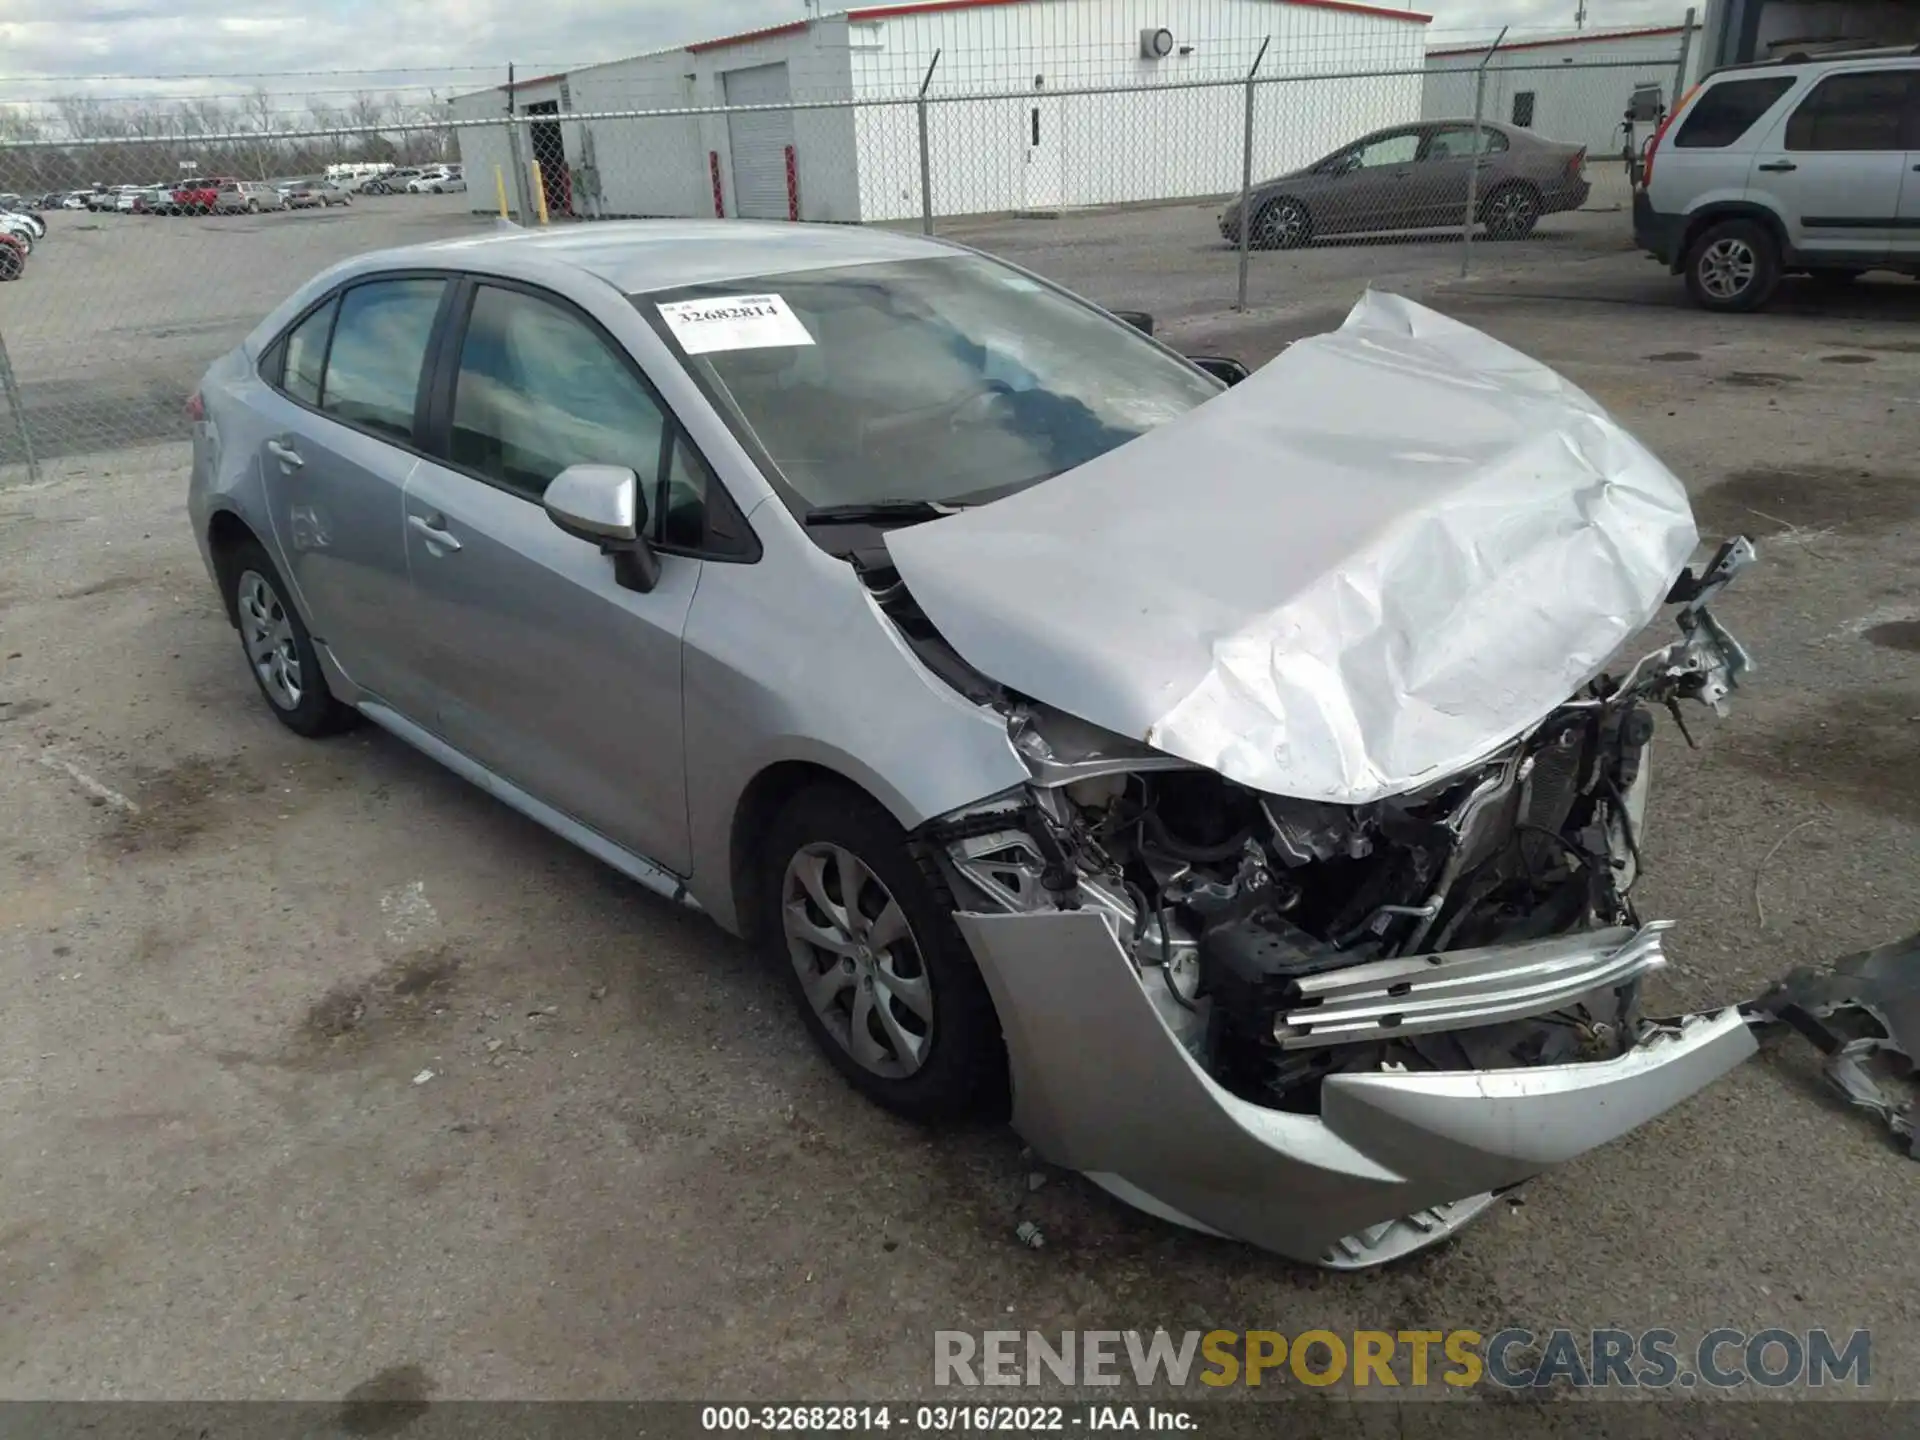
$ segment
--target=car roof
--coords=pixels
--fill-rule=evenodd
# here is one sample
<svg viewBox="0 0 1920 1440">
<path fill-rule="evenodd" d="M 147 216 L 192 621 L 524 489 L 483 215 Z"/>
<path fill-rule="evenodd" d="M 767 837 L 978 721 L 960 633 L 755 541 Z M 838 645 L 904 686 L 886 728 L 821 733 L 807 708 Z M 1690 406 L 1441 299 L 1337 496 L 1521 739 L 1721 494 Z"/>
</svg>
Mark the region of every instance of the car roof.
<svg viewBox="0 0 1920 1440">
<path fill-rule="evenodd" d="M 524 265 L 529 279 L 555 263 L 593 274 L 625 293 L 663 290 L 767 274 L 955 255 L 959 248 L 918 236 L 862 227 L 734 220 L 657 220 L 604 223 L 544 230 L 505 227 L 481 236 L 430 242 L 366 256 L 356 269 L 426 266 L 468 267 L 511 275 Z"/>
</svg>

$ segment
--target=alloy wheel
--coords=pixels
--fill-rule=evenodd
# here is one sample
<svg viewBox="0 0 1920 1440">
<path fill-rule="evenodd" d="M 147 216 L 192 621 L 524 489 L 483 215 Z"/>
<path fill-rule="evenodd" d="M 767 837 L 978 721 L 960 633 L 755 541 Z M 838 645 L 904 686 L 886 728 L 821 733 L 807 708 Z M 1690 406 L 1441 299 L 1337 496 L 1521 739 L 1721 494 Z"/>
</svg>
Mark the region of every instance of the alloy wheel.
<svg viewBox="0 0 1920 1440">
<path fill-rule="evenodd" d="M 782 919 L 789 954 L 807 999 L 826 1030 L 861 1067 L 884 1078 L 897 1079 L 915 1074 L 926 1060 L 933 1035 L 934 1014 L 931 981 L 919 947 L 902 907 L 873 870 L 847 848 L 823 842 L 803 846 L 789 862 L 781 885 Z"/>
<path fill-rule="evenodd" d="M 1502 192 L 1494 197 L 1489 207 L 1487 222 L 1489 231 L 1498 235 L 1517 235 L 1526 233 L 1534 219 L 1534 205 L 1531 197 L 1524 190 L 1515 189 Z"/>
<path fill-rule="evenodd" d="M 1286 200 L 1269 205 L 1259 212 L 1256 221 L 1256 239 L 1264 248 L 1294 248 L 1304 241 L 1307 229 L 1307 216 L 1297 202 Z"/>
<path fill-rule="evenodd" d="M 271 702 L 278 708 L 289 711 L 299 708 L 304 691 L 302 668 L 290 618 L 272 584 L 256 571 L 246 570 L 239 578 L 237 589 L 237 609 L 246 654 Z"/>
<path fill-rule="evenodd" d="M 1728 237 L 1715 241 L 1702 252 L 1697 265 L 1700 286 L 1707 294 L 1718 300 L 1731 300 L 1742 294 L 1753 282 L 1758 271 L 1758 260 L 1752 249 L 1744 240 Z"/>
</svg>

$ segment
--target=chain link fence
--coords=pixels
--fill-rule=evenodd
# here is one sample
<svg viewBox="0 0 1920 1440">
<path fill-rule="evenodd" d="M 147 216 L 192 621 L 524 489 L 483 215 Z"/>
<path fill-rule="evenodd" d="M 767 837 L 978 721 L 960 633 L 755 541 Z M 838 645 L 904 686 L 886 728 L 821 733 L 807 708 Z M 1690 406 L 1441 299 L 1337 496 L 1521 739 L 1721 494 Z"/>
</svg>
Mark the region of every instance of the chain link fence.
<svg viewBox="0 0 1920 1440">
<path fill-rule="evenodd" d="M 1627 243 L 1624 112 L 1635 89 L 1654 83 L 1671 98 L 1686 70 L 1683 53 L 1581 64 L 1525 64 L 1519 55 L 1401 69 L 1356 68 L 1337 46 L 1273 75 L 1258 44 L 1196 78 L 1149 86 L 1066 83 L 982 92 L 963 69 L 942 84 L 940 61 L 876 98 L 787 98 L 784 103 L 689 106 L 584 81 L 552 108 L 465 106 L 218 111 L 192 101 L 117 113 L 72 102 L 12 116 L 0 145 L 0 212 L 0 286 L 0 485 L 54 458 L 184 437 L 184 403 L 203 370 L 293 289 L 327 264 L 373 249 L 482 232 L 504 216 L 527 227 L 672 217 L 879 224 L 949 236 L 1011 257 L 1115 307 L 1177 292 L 1188 314 L 1264 307 L 1554 258 Z"/>
</svg>

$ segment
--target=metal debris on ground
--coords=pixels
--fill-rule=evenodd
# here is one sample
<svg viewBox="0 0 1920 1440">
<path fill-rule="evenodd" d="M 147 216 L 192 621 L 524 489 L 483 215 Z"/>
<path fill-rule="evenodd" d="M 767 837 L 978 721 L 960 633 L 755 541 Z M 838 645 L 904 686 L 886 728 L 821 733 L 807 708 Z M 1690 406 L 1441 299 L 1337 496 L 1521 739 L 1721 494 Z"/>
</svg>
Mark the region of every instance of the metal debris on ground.
<svg viewBox="0 0 1920 1440">
<path fill-rule="evenodd" d="M 414 1076 L 412 1082 L 416 1086 L 423 1085 L 436 1077 L 432 1069 L 423 1069 Z"/>
<path fill-rule="evenodd" d="M 1856 1106 L 1878 1115 L 1914 1158 L 1920 1159 L 1920 1114 L 1916 1114 L 1916 1057 L 1920 1055 L 1920 934 L 1839 959 L 1824 971 L 1801 967 L 1742 1009 L 1750 1022 L 1790 1026 L 1823 1052 L 1826 1077 Z"/>
<path fill-rule="evenodd" d="M 1038 1250 L 1045 1247 L 1045 1234 L 1035 1222 L 1029 1220 L 1021 1222 L 1017 1227 L 1015 1233 L 1018 1241 L 1027 1248 Z"/>
</svg>

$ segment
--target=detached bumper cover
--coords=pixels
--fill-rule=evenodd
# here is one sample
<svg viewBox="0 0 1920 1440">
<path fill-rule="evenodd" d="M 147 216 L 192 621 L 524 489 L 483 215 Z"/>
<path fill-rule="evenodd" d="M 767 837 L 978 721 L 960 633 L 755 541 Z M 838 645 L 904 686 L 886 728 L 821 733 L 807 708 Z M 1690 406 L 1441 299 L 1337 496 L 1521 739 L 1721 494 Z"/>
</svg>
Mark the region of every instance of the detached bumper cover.
<svg viewBox="0 0 1920 1440">
<path fill-rule="evenodd" d="M 1324 1082 L 1321 1116 L 1292 1114 L 1251 1104 L 1217 1086 L 1167 1030 L 1106 921 L 1091 911 L 962 915 L 956 916 L 997 1004 L 1014 1074 L 1016 1130 L 1048 1161 L 1079 1170 L 1145 1211 L 1309 1262 L 1348 1268 L 1377 1263 L 1445 1238 L 1483 1208 L 1490 1193 L 1620 1137 L 1711 1083 L 1753 1053 L 1756 1042 L 1737 1009 L 1692 1017 L 1657 1031 L 1628 1054 L 1606 1062 L 1498 1071 L 1343 1073 Z"/>
</svg>

